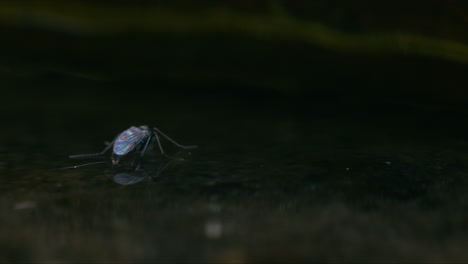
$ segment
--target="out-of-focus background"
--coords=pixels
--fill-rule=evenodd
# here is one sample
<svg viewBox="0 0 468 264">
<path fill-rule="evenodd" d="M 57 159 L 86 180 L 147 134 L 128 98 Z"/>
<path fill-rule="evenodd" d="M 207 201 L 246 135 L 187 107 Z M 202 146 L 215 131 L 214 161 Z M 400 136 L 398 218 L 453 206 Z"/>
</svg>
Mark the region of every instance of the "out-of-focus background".
<svg viewBox="0 0 468 264">
<path fill-rule="evenodd" d="M 331 97 L 349 103 L 391 103 L 436 105 L 463 110 L 468 96 L 462 78 L 468 58 L 465 29 L 468 21 L 465 15 L 467 4 L 463 1 L 417 1 L 399 4 L 389 1 L 374 2 L 365 0 L 348 2 L 326 0 L 322 1 L 279 1 L 266 0 L 244 1 L 91 1 L 1 1 L 0 13 L 2 40 L 2 74 L 7 78 L 33 79 L 51 75 L 87 81 L 118 82 L 123 80 L 145 82 L 152 87 L 138 91 L 157 94 L 168 85 L 157 85 L 163 83 L 178 86 L 177 90 L 195 91 L 201 94 L 222 93 L 309 96 L 320 101 Z M 118 89 L 105 87 L 93 92 L 116 94 Z M 70 95 L 70 89 L 57 89 L 57 94 Z M 16 94 L 16 89 L 5 89 L 6 93 Z M 82 87 L 81 96 L 90 91 Z"/>
<path fill-rule="evenodd" d="M 0 5 L 0 84 L 1 90 L 0 179 L 0 262 L 86 261 L 164 262 L 357 261 L 467 261 L 468 223 L 467 205 L 468 173 L 468 92 L 466 74 L 468 68 L 467 1 L 339 1 L 327 0 L 305 1 L 256 0 L 228 1 L 106 1 L 1 0 Z M 81 164 L 67 159 L 70 154 L 98 152 L 119 133 L 133 125 L 156 126 L 181 144 L 199 144 L 199 149 L 181 154 L 185 161 L 170 161 L 165 169 L 151 180 L 125 186 L 114 183 L 114 172 L 104 164 L 54 172 L 49 169 Z M 147 167 L 156 170 L 167 161 L 153 150 L 148 154 Z M 175 154 L 178 148 L 163 140 L 167 152 Z"/>
</svg>

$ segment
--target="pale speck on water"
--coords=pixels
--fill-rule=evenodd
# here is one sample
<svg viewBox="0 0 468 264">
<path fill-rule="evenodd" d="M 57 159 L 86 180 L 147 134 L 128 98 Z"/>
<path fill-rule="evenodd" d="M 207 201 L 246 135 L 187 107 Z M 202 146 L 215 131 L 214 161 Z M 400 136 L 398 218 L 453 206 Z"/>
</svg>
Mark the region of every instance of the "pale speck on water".
<svg viewBox="0 0 468 264">
<path fill-rule="evenodd" d="M 13 207 L 14 210 L 20 210 L 31 209 L 36 207 L 36 202 L 32 201 L 23 201 L 21 202 L 15 203 Z"/>
</svg>

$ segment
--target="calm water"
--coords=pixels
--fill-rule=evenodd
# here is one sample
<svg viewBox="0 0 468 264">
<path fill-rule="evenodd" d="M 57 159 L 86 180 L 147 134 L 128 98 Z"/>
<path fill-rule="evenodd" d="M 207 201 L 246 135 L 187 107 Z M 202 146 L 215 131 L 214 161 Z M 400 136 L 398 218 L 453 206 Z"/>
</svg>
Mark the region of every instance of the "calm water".
<svg viewBox="0 0 468 264">
<path fill-rule="evenodd" d="M 466 151 L 468 145 L 467 130 L 462 118 L 401 110 L 391 106 L 387 111 L 374 107 L 320 104 L 311 98 L 289 98 L 216 94 L 211 96 L 169 91 L 162 86 L 148 93 L 131 85 L 67 78 L 50 77 L 21 83 L 16 86 L 23 89 L 33 86 L 45 88 L 3 104 L 0 158 L 0 225 L 0 262 L 49 261 L 121 262 L 188 261 L 224 262 L 293 261 L 321 260 L 342 261 L 372 260 L 435 261 L 468 260 L 465 248 L 468 233 L 467 188 L 468 159 Z M 186 160 L 172 162 L 157 178 L 127 186 L 116 184 L 112 179 L 112 171 L 104 164 L 54 172 L 48 169 L 81 164 L 68 159 L 68 155 L 100 151 L 117 134 L 130 126 L 144 124 L 156 126 L 182 144 L 199 144 L 199 149 L 181 155 Z M 149 154 L 148 167 L 156 168 L 162 163 L 161 156 Z M 163 140 L 167 152 L 173 154 L 178 150 Z M 68 87 L 64 93 L 47 88 Z"/>
</svg>

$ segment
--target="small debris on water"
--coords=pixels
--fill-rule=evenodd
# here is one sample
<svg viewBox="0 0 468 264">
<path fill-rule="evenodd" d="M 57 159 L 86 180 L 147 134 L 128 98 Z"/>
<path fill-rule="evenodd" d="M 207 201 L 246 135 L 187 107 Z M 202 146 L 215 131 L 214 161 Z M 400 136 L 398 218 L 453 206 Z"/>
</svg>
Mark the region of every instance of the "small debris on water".
<svg viewBox="0 0 468 264">
<path fill-rule="evenodd" d="M 13 209 L 15 210 L 19 210 L 35 208 L 36 207 L 36 203 L 32 201 L 22 201 L 24 202 L 19 202 L 15 204 L 14 203 Z"/>
</svg>

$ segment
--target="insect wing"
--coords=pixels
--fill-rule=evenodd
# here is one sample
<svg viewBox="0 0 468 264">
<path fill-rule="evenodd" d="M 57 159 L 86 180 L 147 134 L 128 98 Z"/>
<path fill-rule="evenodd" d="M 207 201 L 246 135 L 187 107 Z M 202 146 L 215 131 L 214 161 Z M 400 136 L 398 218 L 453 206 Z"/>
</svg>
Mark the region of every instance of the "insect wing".
<svg viewBox="0 0 468 264">
<path fill-rule="evenodd" d="M 124 155 L 126 154 L 135 148 L 141 140 L 145 138 L 148 133 L 148 132 L 140 129 L 136 127 L 131 127 L 120 134 L 114 144 L 113 149 L 114 153 L 118 155 Z"/>
</svg>

